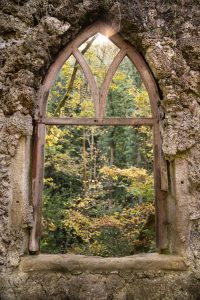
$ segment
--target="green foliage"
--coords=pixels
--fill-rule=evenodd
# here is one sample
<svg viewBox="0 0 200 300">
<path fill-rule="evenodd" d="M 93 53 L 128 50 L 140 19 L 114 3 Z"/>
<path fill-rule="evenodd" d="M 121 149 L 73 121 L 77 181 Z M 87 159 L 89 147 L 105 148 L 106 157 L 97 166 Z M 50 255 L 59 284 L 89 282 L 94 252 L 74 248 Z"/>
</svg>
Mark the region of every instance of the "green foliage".
<svg viewBox="0 0 200 300">
<path fill-rule="evenodd" d="M 119 187 L 123 187 L 123 190 L 133 195 L 134 196 L 136 200 L 139 196 L 142 197 L 146 201 L 150 201 L 152 200 L 154 196 L 153 181 L 153 176 L 148 174 L 146 170 L 141 168 L 131 167 L 127 169 L 121 169 L 114 166 L 115 167 L 109 168 L 111 167 L 104 167 L 99 171 L 106 175 L 107 175 L 107 181 L 108 183 L 110 179 L 116 182 L 116 186 Z"/>
<path fill-rule="evenodd" d="M 151 109 L 148 94 L 136 69 L 128 57 L 125 57 L 121 63 L 111 82 L 110 88 L 107 99 L 106 110 L 106 115 L 109 117 L 146 117 L 151 116 Z"/>
<path fill-rule="evenodd" d="M 48 115 L 51 116 L 56 115 L 72 117 L 90 117 L 94 116 L 94 105 L 92 99 L 91 92 L 86 79 L 82 70 L 77 62 L 73 56 L 70 57 L 63 66 L 58 75 L 52 88 L 49 96 L 48 107 Z"/>
<path fill-rule="evenodd" d="M 50 253 L 64 253 L 68 252 L 92 255 L 111 256 L 120 256 L 132 254 L 141 251 L 152 251 L 154 243 L 154 228 L 152 223 L 150 228 L 148 224 L 154 215 L 153 201 L 154 197 L 153 180 L 151 172 L 152 166 L 148 169 L 134 166 L 135 157 L 121 149 L 132 148 L 130 140 L 124 138 L 124 132 L 130 127 L 120 127 L 115 138 L 109 139 L 110 131 L 114 128 L 106 127 L 101 128 L 80 126 L 72 127 L 60 127 L 52 126 L 47 130 L 46 149 L 45 178 L 44 198 L 42 251 Z M 115 164 L 110 165 L 111 141 L 115 143 Z M 146 153 L 142 163 L 146 162 L 146 168 L 150 163 L 151 153 Z M 141 141 L 144 134 L 148 135 L 149 131 L 143 128 L 139 135 Z M 135 139 L 135 135 L 132 135 L 132 143 Z M 123 143 L 119 143 L 122 138 Z"/>
</svg>

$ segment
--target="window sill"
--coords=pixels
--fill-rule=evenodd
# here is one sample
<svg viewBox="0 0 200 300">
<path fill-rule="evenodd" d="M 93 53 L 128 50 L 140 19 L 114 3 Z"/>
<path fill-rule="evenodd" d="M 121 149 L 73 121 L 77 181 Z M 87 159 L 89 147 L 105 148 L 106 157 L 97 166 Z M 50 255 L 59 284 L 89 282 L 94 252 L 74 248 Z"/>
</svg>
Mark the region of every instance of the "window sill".
<svg viewBox="0 0 200 300">
<path fill-rule="evenodd" d="M 157 270 L 186 271 L 188 268 L 185 263 L 183 257 L 174 255 L 167 255 L 155 253 L 148 254 L 140 254 L 131 256 L 123 257 L 109 257 L 107 258 L 78 255 L 68 254 L 41 254 L 37 256 L 26 256 L 21 258 L 20 266 L 19 267 L 21 271 L 25 273 L 34 272 L 46 271 L 69 272 L 78 272 L 105 273 L 109 273 L 119 271 L 142 271 Z"/>
</svg>

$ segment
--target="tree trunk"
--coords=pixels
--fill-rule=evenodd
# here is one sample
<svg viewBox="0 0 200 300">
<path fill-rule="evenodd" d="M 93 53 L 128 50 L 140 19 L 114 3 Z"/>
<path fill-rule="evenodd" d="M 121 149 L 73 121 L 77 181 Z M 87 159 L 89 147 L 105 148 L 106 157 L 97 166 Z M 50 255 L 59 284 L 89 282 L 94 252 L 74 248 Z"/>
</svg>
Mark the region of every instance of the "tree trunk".
<svg viewBox="0 0 200 300">
<path fill-rule="evenodd" d="M 64 96 L 58 104 L 57 108 L 56 109 L 54 115 L 58 115 L 59 117 L 62 108 L 65 104 L 69 98 L 71 92 L 73 88 L 74 83 L 79 66 L 77 59 L 74 65 L 74 67 L 67 89 L 67 91 Z M 96 36 L 95 36 L 86 44 L 85 48 L 81 51 L 82 55 L 84 55 L 88 49 L 89 49 L 93 42 L 96 38 Z"/>
</svg>

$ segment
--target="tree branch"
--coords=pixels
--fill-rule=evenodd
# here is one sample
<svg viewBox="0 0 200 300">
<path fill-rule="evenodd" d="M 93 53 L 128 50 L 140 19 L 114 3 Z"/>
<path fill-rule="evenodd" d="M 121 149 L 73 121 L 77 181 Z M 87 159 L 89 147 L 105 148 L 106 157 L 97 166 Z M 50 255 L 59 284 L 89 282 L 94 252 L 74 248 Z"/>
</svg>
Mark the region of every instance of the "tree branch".
<svg viewBox="0 0 200 300">
<path fill-rule="evenodd" d="M 79 66 L 77 59 L 74 65 L 74 67 L 67 89 L 67 91 L 64 96 L 60 101 L 55 111 L 54 115 L 60 115 L 60 112 L 62 108 L 65 104 L 66 102 L 69 98 L 71 92 L 73 88 L 74 83 Z M 84 55 L 90 47 L 96 38 L 96 34 L 92 39 L 88 41 L 85 47 L 81 52 L 82 55 Z"/>
</svg>

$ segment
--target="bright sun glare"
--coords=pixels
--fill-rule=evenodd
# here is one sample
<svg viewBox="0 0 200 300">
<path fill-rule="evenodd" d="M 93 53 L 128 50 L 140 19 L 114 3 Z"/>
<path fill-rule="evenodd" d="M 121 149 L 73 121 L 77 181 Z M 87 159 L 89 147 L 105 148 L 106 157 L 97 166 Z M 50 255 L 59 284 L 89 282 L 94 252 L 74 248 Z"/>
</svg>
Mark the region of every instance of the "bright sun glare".
<svg viewBox="0 0 200 300">
<path fill-rule="evenodd" d="M 108 37 L 99 33 L 98 32 L 96 39 L 95 38 L 95 43 L 99 44 L 103 44 L 107 43 L 109 39 L 108 38 Z"/>
</svg>

